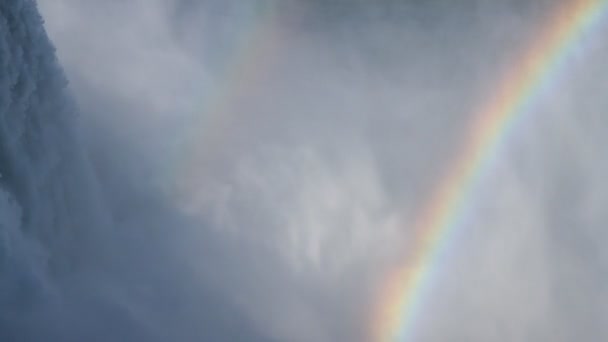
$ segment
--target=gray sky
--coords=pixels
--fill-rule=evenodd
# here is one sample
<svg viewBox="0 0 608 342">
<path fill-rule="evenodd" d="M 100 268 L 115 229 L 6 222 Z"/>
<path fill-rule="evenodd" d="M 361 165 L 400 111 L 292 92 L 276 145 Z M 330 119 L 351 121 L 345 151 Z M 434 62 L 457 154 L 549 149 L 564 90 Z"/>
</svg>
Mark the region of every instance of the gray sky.
<svg viewBox="0 0 608 342">
<path fill-rule="evenodd" d="M 123 296 L 108 295 L 108 301 L 129 301 L 153 336 L 163 321 L 168 323 L 161 338 L 228 340 L 365 341 L 376 291 L 390 268 L 411 247 L 412 223 L 465 140 L 471 117 L 497 87 L 498 80 L 541 27 L 542 17 L 554 3 L 463 1 L 459 8 L 452 2 L 407 2 L 287 1 L 278 6 L 276 16 L 268 16 L 263 7 L 273 2 L 136 0 L 132 1 L 39 0 L 39 7 L 79 108 L 88 147 L 119 234 L 111 267 L 119 275 L 116 288 L 127 287 Z M 608 185 L 604 179 L 608 159 L 602 157 L 608 121 L 603 100 L 606 49 L 604 24 L 577 45 L 564 70 L 512 134 L 482 185 L 471 199 L 467 223 L 447 241 L 447 259 L 439 265 L 416 321 L 415 333 L 421 341 L 471 341 L 602 340 L 608 336 L 603 320 L 608 310 L 606 279 L 608 256 L 604 251 Z M 141 284 L 148 284 L 161 298 L 150 302 Z"/>
</svg>

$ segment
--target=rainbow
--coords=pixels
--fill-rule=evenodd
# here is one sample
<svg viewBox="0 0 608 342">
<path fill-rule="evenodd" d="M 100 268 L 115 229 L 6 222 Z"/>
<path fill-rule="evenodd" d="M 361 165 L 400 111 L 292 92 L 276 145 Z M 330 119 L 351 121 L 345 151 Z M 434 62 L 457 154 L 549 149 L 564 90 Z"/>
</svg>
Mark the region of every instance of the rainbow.
<svg viewBox="0 0 608 342">
<path fill-rule="evenodd" d="M 196 114 L 196 118 L 190 124 L 183 137 L 179 152 L 175 153 L 173 161 L 166 166 L 174 170 L 165 174 L 171 175 L 173 185 L 177 187 L 177 192 L 181 194 L 188 193 L 194 182 L 201 177 L 199 173 L 214 156 L 221 153 L 221 147 L 227 145 L 222 139 L 229 135 L 226 131 L 230 129 L 230 125 L 235 115 L 246 112 L 237 106 L 242 104 L 242 99 L 252 95 L 263 81 L 265 76 L 271 72 L 273 65 L 280 56 L 277 51 L 281 44 L 282 35 L 278 25 L 278 9 L 275 2 L 270 2 L 264 6 L 257 8 L 255 13 L 251 13 L 240 20 L 235 21 L 237 35 L 228 52 L 217 69 L 213 79 L 217 80 L 213 87 L 206 87 L 210 90 L 203 93 Z"/>
<path fill-rule="evenodd" d="M 497 92 L 476 112 L 463 148 L 451 164 L 446 175 L 435 189 L 413 226 L 416 235 L 405 259 L 383 282 L 372 314 L 371 341 L 412 341 L 417 316 L 421 314 L 421 307 L 439 267 L 441 256 L 445 252 L 453 234 L 465 219 L 467 204 L 474 200 L 475 189 L 492 168 L 498 153 L 508 141 L 509 137 L 521 121 L 531 115 L 533 106 L 543 92 L 562 74 L 568 60 L 573 55 L 578 41 L 595 28 L 607 11 L 608 0 L 565 0 L 559 5 L 539 34 L 520 59 L 508 72 L 500 84 Z"/>
</svg>

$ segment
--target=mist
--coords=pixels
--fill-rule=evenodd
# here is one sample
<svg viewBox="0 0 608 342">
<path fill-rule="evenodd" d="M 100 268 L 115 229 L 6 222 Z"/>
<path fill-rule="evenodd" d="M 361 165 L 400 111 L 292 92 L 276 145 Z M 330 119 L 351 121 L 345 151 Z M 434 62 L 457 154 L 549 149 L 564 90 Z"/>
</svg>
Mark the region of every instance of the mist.
<svg viewBox="0 0 608 342">
<path fill-rule="evenodd" d="M 0 86 L 1 144 L 0 230 L 2 234 L 0 336 L 11 341 L 369 341 L 379 294 L 388 274 L 412 248 L 415 220 L 460 154 L 474 119 L 543 29 L 549 13 L 567 1 L 459 1 L 330 1 L 143 0 L 127 1 L 38 0 L 39 18 L 33 1 L 21 0 L 12 5 L 0 5 Z M 577 42 L 558 76 L 539 96 L 494 157 L 495 163 L 468 204 L 467 222 L 448 240 L 445 255 L 428 287 L 414 326 L 414 341 L 539 341 L 604 340 L 608 335 L 603 319 L 608 312 L 606 233 L 608 190 L 608 161 L 603 152 L 608 126 L 604 100 L 608 27 L 601 22 Z"/>
</svg>

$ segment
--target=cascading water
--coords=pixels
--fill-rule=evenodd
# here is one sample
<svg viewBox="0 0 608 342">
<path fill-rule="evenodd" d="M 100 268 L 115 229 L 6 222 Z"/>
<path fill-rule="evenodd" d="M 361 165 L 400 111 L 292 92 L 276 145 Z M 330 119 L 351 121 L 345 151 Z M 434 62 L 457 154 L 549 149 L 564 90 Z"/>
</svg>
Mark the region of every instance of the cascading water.
<svg viewBox="0 0 608 342">
<path fill-rule="evenodd" d="M 55 280 L 67 276 L 95 258 L 92 245 L 101 243 L 95 235 L 109 226 L 110 219 L 103 208 L 95 178 L 78 137 L 75 108 L 66 89 L 66 80 L 57 62 L 54 49 L 46 35 L 41 18 L 33 0 L 0 1 L 0 241 L 0 336 L 10 340 L 34 336 L 36 332 L 18 333 L 28 319 L 33 307 L 57 296 Z"/>
<path fill-rule="evenodd" d="M 83 254 L 76 250 L 85 248 L 86 241 L 91 235 L 109 222 L 98 195 L 97 185 L 77 134 L 75 121 L 76 117 L 74 107 L 66 90 L 66 81 L 56 59 L 54 50 L 42 26 L 42 21 L 33 2 L 26 0 L 0 3 L 0 123 L 0 169 L 2 189 L 2 263 L 5 283 L 10 283 L 11 275 L 17 267 L 21 272 L 44 278 L 55 272 L 64 272 L 77 262 L 76 255 L 82 260 Z M 14 265 L 19 263 L 26 263 L 28 271 Z M 25 276 L 13 274 L 13 278 Z M 10 291 L 5 295 L 13 297 Z"/>
</svg>

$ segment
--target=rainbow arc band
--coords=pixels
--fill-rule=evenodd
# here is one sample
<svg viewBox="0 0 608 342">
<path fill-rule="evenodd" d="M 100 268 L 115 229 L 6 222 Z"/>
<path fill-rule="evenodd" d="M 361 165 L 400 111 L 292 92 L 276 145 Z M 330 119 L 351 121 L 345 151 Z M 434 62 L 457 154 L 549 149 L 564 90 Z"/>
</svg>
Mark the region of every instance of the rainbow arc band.
<svg viewBox="0 0 608 342">
<path fill-rule="evenodd" d="M 436 187 L 412 228 L 416 234 L 412 249 L 405 260 L 384 280 L 371 319 L 371 340 L 380 342 L 413 341 L 417 318 L 421 313 L 424 300 L 429 296 L 427 292 L 439 272 L 441 256 L 450 245 L 451 238 L 466 219 L 468 203 L 475 200 L 475 190 L 491 169 L 497 156 L 518 126 L 533 112 L 532 108 L 540 94 L 562 74 L 580 39 L 596 29 L 606 16 L 608 0 L 561 0 L 546 24 L 499 84 L 497 93 L 477 110 L 469 130 L 468 138 L 457 156 L 450 165 L 447 172 Z"/>
<path fill-rule="evenodd" d="M 275 2 L 269 2 L 267 6 L 258 9 L 258 13 L 252 14 L 241 20 L 236 22 L 239 34 L 232 45 L 231 53 L 226 56 L 216 78 L 216 86 L 212 89 L 201 94 L 200 107 L 194 121 L 186 131 L 183 138 L 185 142 L 183 148 L 175 156 L 168 173 L 177 185 L 178 193 L 188 192 L 192 182 L 196 183 L 206 163 L 216 155 L 221 155 L 230 137 L 230 126 L 237 116 L 246 113 L 242 108 L 241 99 L 256 92 L 260 82 L 267 74 L 271 73 L 275 62 L 280 56 L 279 52 L 284 38 L 278 23 L 278 9 Z"/>
</svg>

